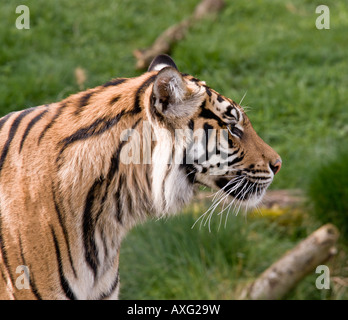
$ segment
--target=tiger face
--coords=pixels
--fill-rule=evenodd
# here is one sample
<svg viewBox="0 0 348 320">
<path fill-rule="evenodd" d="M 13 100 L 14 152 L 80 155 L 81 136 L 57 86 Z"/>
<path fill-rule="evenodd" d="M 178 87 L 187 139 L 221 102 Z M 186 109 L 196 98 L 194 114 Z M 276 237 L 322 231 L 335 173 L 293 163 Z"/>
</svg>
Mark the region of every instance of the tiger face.
<svg viewBox="0 0 348 320">
<path fill-rule="evenodd" d="M 150 110 L 150 116 L 157 125 L 176 128 L 188 128 L 193 131 L 188 133 L 182 159 L 182 167 L 187 180 L 194 184 L 198 184 L 221 190 L 220 194 L 229 196 L 236 205 L 253 207 L 260 202 L 266 190 L 281 167 L 281 157 L 257 135 L 242 107 L 232 100 L 223 96 L 209 87 L 205 83 L 191 76 L 179 72 L 173 60 L 167 56 L 163 55 L 156 58 L 150 66 L 149 71 L 159 70 L 152 92 Z M 189 193 L 183 184 L 179 184 L 182 189 Z"/>
</svg>

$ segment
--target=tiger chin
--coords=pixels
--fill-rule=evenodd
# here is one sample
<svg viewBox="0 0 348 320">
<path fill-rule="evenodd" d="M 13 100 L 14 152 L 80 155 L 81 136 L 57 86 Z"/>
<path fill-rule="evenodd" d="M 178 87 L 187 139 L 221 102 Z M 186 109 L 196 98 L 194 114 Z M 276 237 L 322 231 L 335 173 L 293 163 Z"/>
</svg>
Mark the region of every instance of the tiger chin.
<svg viewBox="0 0 348 320">
<path fill-rule="evenodd" d="M 244 111 L 236 102 L 223 96 L 195 77 L 180 72 L 172 59 L 166 55 L 160 55 L 153 60 L 147 72 L 137 78 L 116 78 L 100 86 L 70 96 L 63 101 L 7 114 L 0 121 L 0 299 L 117 299 L 120 287 L 119 268 L 119 254 L 122 239 L 130 228 L 150 217 L 159 217 L 175 213 L 192 199 L 195 185 L 203 185 L 216 189 L 230 201 L 251 206 L 257 204 L 281 167 L 281 160 L 278 154 L 257 135 Z"/>
</svg>

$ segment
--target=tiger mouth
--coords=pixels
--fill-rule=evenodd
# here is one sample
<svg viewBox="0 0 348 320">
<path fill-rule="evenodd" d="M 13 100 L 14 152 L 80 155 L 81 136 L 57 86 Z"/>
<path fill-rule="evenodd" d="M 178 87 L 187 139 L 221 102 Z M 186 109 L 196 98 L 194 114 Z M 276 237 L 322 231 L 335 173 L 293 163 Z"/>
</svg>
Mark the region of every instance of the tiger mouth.
<svg viewBox="0 0 348 320">
<path fill-rule="evenodd" d="M 231 179 L 225 178 L 221 178 L 216 181 L 217 186 L 226 194 L 242 202 L 251 200 L 252 198 L 256 200 L 261 200 L 266 190 L 270 183 L 261 182 L 255 181 L 251 181 L 245 174 L 244 176 L 240 176 L 236 178 Z"/>
<path fill-rule="evenodd" d="M 210 222 L 213 215 L 220 204 L 221 210 L 217 215 L 220 216 L 220 225 L 223 214 L 225 214 L 225 227 L 231 209 L 237 215 L 242 207 L 245 213 L 250 209 L 257 207 L 260 202 L 261 202 L 267 188 L 273 179 L 266 179 L 266 177 L 262 177 L 261 179 L 257 179 L 257 177 L 248 177 L 245 173 L 231 178 L 227 177 L 222 177 L 215 181 L 216 186 L 220 188 L 215 194 L 211 205 L 208 210 L 201 215 L 195 222 L 192 227 L 194 227 L 200 220 L 200 224 L 206 225 L 208 223 L 210 231 Z M 233 201 L 226 201 L 230 196 Z"/>
</svg>

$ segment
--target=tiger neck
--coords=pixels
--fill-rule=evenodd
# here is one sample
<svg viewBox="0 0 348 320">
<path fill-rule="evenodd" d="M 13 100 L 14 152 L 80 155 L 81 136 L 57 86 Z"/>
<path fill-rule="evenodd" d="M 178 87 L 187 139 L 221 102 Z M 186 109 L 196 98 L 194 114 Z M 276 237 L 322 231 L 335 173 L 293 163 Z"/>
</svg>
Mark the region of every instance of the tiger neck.
<svg viewBox="0 0 348 320">
<path fill-rule="evenodd" d="M 123 160 L 129 151 L 139 149 L 143 155 L 143 135 L 139 146 L 136 142 L 133 148 L 129 148 L 136 139 L 120 140 L 113 137 L 121 137 L 120 129 L 115 129 L 114 133 L 91 143 L 88 139 L 86 143 L 71 146 L 65 150 L 65 161 L 58 172 L 60 185 L 56 186 L 57 191 L 68 223 L 76 226 L 76 237 L 81 246 L 79 250 L 81 260 L 87 263 L 88 273 L 92 272 L 94 280 L 101 279 L 110 273 L 115 274 L 118 268 L 118 256 L 122 240 L 128 231 L 137 224 L 145 221 L 147 217 L 161 217 L 178 211 L 190 200 L 193 194 L 193 183 L 189 181 L 187 169 L 181 164 L 168 163 L 167 159 L 172 155 L 173 145 L 169 143 L 160 135 L 152 132 L 156 137 L 156 142 L 151 147 L 151 159 L 150 163 L 132 163 Z M 135 118 L 132 128 L 142 131 L 143 122 Z M 177 158 L 183 157 L 184 150 L 179 151 Z M 103 146 L 103 153 L 99 147 Z M 146 141 L 152 138 L 146 137 Z"/>
</svg>

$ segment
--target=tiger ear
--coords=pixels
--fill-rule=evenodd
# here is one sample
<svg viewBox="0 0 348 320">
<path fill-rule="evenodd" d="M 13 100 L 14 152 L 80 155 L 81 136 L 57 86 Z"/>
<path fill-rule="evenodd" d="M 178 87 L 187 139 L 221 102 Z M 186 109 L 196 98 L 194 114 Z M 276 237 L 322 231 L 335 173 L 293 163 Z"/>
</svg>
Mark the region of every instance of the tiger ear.
<svg viewBox="0 0 348 320">
<path fill-rule="evenodd" d="M 165 118 L 172 119 L 186 118 L 194 114 L 198 109 L 202 101 L 205 91 L 203 87 L 189 85 L 185 80 L 172 59 L 167 55 L 158 55 L 152 62 L 149 68 L 149 71 L 159 71 L 154 82 L 151 100 L 151 106 L 156 109 L 158 113 L 162 114 Z"/>
<path fill-rule="evenodd" d="M 148 72 L 155 71 L 159 71 L 162 69 L 166 67 L 171 67 L 177 70 L 179 70 L 178 69 L 175 63 L 171 57 L 165 54 L 161 54 L 161 55 L 156 56 L 152 61 L 148 69 Z"/>
<path fill-rule="evenodd" d="M 186 104 L 190 99 L 191 90 L 188 89 L 187 85 L 180 72 L 178 72 L 175 68 L 171 67 L 164 67 L 158 74 L 155 80 L 152 95 L 152 104 L 155 109 L 165 116 L 170 117 L 182 117 L 191 113 L 189 109 L 190 106 Z"/>
</svg>

